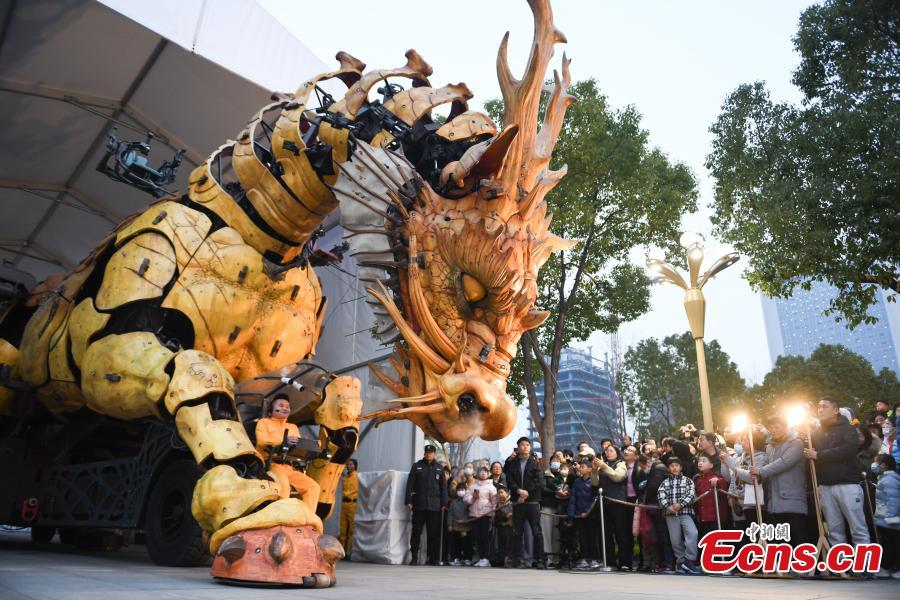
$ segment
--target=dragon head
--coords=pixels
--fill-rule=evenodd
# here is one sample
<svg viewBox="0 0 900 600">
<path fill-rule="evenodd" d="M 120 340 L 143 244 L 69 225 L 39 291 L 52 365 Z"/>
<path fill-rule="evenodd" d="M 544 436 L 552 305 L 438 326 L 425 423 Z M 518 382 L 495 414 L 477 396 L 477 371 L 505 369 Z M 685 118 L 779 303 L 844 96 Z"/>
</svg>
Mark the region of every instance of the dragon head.
<svg viewBox="0 0 900 600">
<path fill-rule="evenodd" d="M 391 359 L 395 377 L 373 366 L 373 371 L 398 396 L 393 407 L 368 415 L 380 421 L 408 418 L 438 440 L 461 441 L 476 436 L 489 440 L 504 438 L 515 426 L 516 410 L 505 389 L 519 339 L 525 331 L 539 326 L 549 314 L 536 308 L 538 271 L 552 253 L 573 245 L 549 232 L 551 219 L 543 196 L 565 175 L 565 168 L 551 171 L 549 164 L 567 107 L 575 100 L 566 92 L 570 83 L 569 62 L 563 55 L 561 75 L 556 71 L 543 121 L 538 128 L 538 109 L 545 75 L 554 44 L 566 40 L 555 27 L 547 0 L 530 0 L 536 28 L 529 62 L 521 81 L 512 76 L 506 59 L 508 32 L 499 49 L 497 68 L 504 104 L 502 132 L 487 115 L 468 110 L 466 103 L 473 95 L 463 83 L 435 89 L 427 82 L 432 68 L 412 49 L 403 68 L 363 72 L 364 64 L 341 52 L 342 70 L 336 73 L 349 87 L 346 96 L 330 105 L 318 124 L 318 139 L 331 147 L 335 177 L 326 180 L 340 205 L 342 225 L 378 318 L 375 333 L 383 342 L 395 338 L 397 350 Z M 451 102 L 450 116 L 442 124 L 431 119 L 433 107 Z M 413 80 L 408 91 L 385 80 L 402 77 Z M 368 99 L 369 90 L 381 81 L 382 101 Z"/>
</svg>

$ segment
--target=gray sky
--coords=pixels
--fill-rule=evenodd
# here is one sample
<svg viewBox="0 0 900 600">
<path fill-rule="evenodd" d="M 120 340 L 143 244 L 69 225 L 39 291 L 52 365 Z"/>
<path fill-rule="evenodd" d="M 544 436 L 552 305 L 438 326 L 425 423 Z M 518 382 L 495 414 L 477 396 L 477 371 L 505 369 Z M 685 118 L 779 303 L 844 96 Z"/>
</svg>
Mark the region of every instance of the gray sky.
<svg viewBox="0 0 900 600">
<path fill-rule="evenodd" d="M 684 226 L 707 237 L 707 256 L 714 259 L 727 249 L 711 237 L 707 204 L 712 200 L 712 183 L 703 165 L 712 138 L 708 132 L 726 95 L 742 82 L 765 81 L 775 100 L 799 101 L 801 95 L 790 83 L 790 74 L 799 61 L 791 42 L 801 12 L 811 1 L 769 0 L 752 2 L 662 1 L 623 2 L 559 0 L 554 3 L 554 21 L 570 42 L 558 46 L 552 65 L 557 66 L 563 50 L 572 60 L 572 79 L 596 78 L 614 108 L 633 103 L 643 115 L 643 125 L 650 133 L 651 141 L 673 159 L 688 164 L 699 179 L 701 211 L 684 219 Z M 465 81 L 476 96 L 469 106 L 478 110 L 485 100 L 499 96 L 494 64 L 498 45 L 505 30 L 511 31 L 509 60 L 514 74 L 522 73 L 532 35 L 532 15 L 524 1 L 502 0 L 489 1 L 457 0 L 451 3 L 399 0 L 384 6 L 361 0 L 344 0 L 331 12 L 288 0 L 260 0 L 263 5 L 328 65 L 338 49 L 347 51 L 376 69 L 402 66 L 406 49 L 415 48 L 434 68 L 433 85 Z M 765 337 L 760 300 L 741 277 L 741 262 L 704 288 L 707 299 L 707 339 L 717 339 L 749 382 L 759 382 L 771 367 Z M 620 329 L 621 350 L 648 336 L 662 337 L 687 330 L 680 289 L 659 285 L 653 292 L 651 312 Z M 600 358 L 608 348 L 607 335 L 594 335 L 587 343 Z M 632 257 L 642 265 L 643 250 Z"/>
</svg>

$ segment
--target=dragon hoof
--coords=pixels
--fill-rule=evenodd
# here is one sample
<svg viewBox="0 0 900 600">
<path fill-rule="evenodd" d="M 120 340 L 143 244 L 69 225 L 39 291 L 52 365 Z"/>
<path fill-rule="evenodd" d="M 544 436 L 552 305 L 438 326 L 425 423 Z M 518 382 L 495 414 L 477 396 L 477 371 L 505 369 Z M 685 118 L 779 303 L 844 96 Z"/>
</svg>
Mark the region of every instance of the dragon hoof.
<svg viewBox="0 0 900 600">
<path fill-rule="evenodd" d="M 319 533 L 314 527 L 308 526 L 297 527 L 279 525 L 261 529 L 247 530 L 230 536 L 223 541 L 217 552 L 211 571 L 213 577 L 228 582 L 267 584 L 321 588 L 335 585 L 334 565 L 344 556 L 344 551 L 339 542 L 332 536 Z"/>
</svg>

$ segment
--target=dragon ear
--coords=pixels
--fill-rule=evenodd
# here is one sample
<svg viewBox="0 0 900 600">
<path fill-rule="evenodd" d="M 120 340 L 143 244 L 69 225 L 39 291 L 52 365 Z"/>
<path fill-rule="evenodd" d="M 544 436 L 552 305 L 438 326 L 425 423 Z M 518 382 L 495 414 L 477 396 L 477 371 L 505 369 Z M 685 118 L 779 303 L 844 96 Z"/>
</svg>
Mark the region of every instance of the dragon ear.
<svg viewBox="0 0 900 600">
<path fill-rule="evenodd" d="M 476 181 L 483 179 L 490 179 L 499 172 L 503 165 L 510 147 L 519 132 L 519 125 L 513 124 L 504 129 L 499 135 L 492 140 L 478 161 L 472 168 L 468 175 Z"/>
</svg>

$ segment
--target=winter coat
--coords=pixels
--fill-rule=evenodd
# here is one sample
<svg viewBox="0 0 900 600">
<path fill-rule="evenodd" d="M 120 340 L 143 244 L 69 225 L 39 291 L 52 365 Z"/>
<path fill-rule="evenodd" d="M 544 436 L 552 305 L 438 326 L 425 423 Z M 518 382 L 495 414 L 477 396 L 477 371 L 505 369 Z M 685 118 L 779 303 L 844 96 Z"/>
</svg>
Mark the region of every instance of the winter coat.
<svg viewBox="0 0 900 600">
<path fill-rule="evenodd" d="M 579 477 L 573 484 L 570 495 L 567 513 L 570 518 L 574 518 L 590 510 L 592 506 L 594 499 L 597 495 L 597 491 L 595 487 L 591 485 L 591 480 Z"/>
<path fill-rule="evenodd" d="M 476 480 L 474 484 L 467 489 L 464 496 L 464 500 L 469 506 L 469 515 L 474 518 L 479 518 L 489 514 L 496 508 L 497 502 L 497 493 L 492 481 L 489 479 L 484 480 Z M 476 497 L 476 489 L 478 493 Z"/>
<path fill-rule="evenodd" d="M 646 504 L 655 504 L 657 501 L 658 491 L 661 484 L 668 478 L 669 474 L 665 464 L 658 462 L 653 464 L 646 475 L 646 485 L 644 489 L 644 496 Z"/>
<path fill-rule="evenodd" d="M 712 489 L 712 485 L 711 481 L 714 477 L 717 481 L 716 488 L 727 491 L 728 483 L 720 473 L 712 469 L 706 473 L 702 473 L 695 476 L 694 481 L 696 495 L 699 496 Z M 712 492 L 696 502 L 694 506 L 697 516 L 699 522 L 716 522 L 716 502 Z M 718 492 L 713 492 L 719 495 L 718 501 L 719 515 L 722 523 L 726 523 L 729 516 L 729 509 L 727 499 L 725 495 Z"/>
<path fill-rule="evenodd" d="M 540 502 L 542 497 L 542 492 L 544 485 L 544 475 L 536 459 L 532 456 L 528 458 L 525 465 L 524 480 L 520 469 L 520 462 L 518 456 L 516 456 L 507 461 L 504 470 L 509 488 L 511 501 L 517 504 L 519 496 L 518 491 L 523 488 L 528 494 L 527 502 Z"/>
<path fill-rule="evenodd" d="M 766 465 L 759 467 L 762 480 L 767 486 L 767 510 L 771 513 L 786 513 L 807 514 L 807 464 L 803 454 L 803 441 L 792 432 L 788 432 L 781 442 L 771 441 L 766 448 Z"/>
<path fill-rule="evenodd" d="M 876 507 L 875 512 L 875 524 L 879 527 L 900 530 L 900 475 L 894 471 L 889 471 L 882 474 L 877 482 L 875 503 Z M 892 522 L 886 522 L 890 518 Z"/>
<path fill-rule="evenodd" d="M 861 472 L 869 473 L 874 460 L 880 452 L 882 444 L 882 442 L 877 436 L 873 436 L 872 440 L 868 447 L 864 448 L 859 448 L 857 451 L 857 460 L 859 465 L 858 470 Z"/>
<path fill-rule="evenodd" d="M 504 503 L 498 503 L 495 513 L 494 522 L 494 527 L 512 527 L 513 521 L 513 505 L 511 501 L 508 501 Z"/>
<path fill-rule="evenodd" d="M 747 451 L 737 459 L 731 455 L 726 459 L 725 464 L 732 475 L 729 491 L 739 496 L 742 506 L 745 508 L 756 506 L 752 504 L 744 504 L 743 499 L 745 495 L 745 489 L 746 485 L 752 485 L 752 479 L 749 470 L 752 465 L 749 454 Z M 761 450 L 756 450 L 753 456 L 757 467 L 761 469 L 767 464 L 768 458 L 767 454 Z"/>
<path fill-rule="evenodd" d="M 696 496 L 693 481 L 685 476 L 681 474 L 677 476 L 670 475 L 660 486 L 657 496 L 660 506 L 665 516 L 675 516 L 665 510 L 670 506 L 677 504 L 681 504 L 681 508 L 676 514 L 677 516 L 690 515 L 694 515 L 694 510 L 691 503 L 693 502 Z"/>
<path fill-rule="evenodd" d="M 469 507 L 462 498 L 455 497 L 451 500 L 449 505 L 447 521 L 449 531 L 464 532 L 469 532 L 471 529 L 471 524 L 469 520 Z"/>
<path fill-rule="evenodd" d="M 697 474 L 696 460 L 690 449 L 690 446 L 686 443 L 680 440 L 672 441 L 672 454 L 680 459 L 682 463 L 682 474 L 690 479 Z"/>
<path fill-rule="evenodd" d="M 623 459 L 619 459 L 608 465 L 604 462 L 597 471 L 592 474 L 592 484 L 599 487 L 605 497 L 626 501 L 626 484 L 625 479 L 627 475 L 627 466 Z"/>
<path fill-rule="evenodd" d="M 447 485 L 443 469 L 436 460 L 429 464 L 423 458 L 414 464 L 409 474 L 406 487 L 405 504 L 412 504 L 414 509 L 421 510 L 439 511 L 445 506 L 448 498 Z"/>
<path fill-rule="evenodd" d="M 829 424 L 825 424 L 812 434 L 813 447 L 817 452 L 817 458 L 814 462 L 819 485 L 859 484 L 861 478 L 857 466 L 856 453 L 859 443 L 857 431 L 843 415 L 838 415 L 836 421 Z"/>
</svg>

